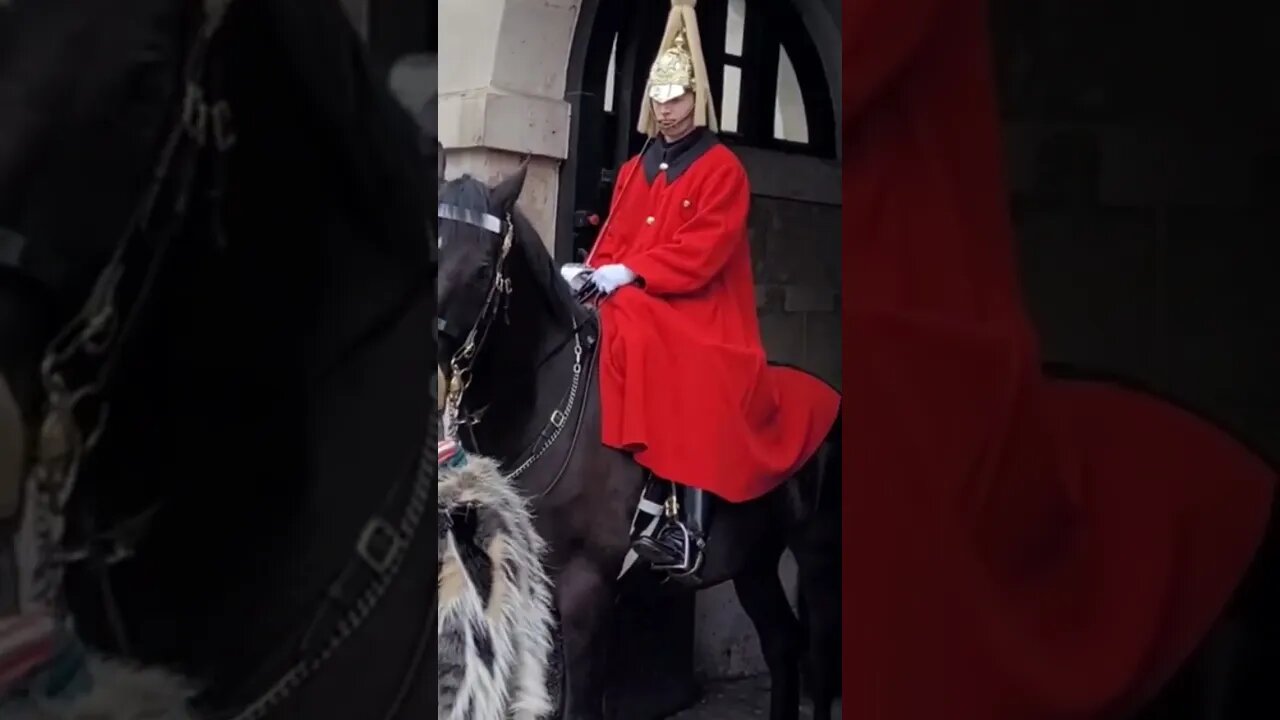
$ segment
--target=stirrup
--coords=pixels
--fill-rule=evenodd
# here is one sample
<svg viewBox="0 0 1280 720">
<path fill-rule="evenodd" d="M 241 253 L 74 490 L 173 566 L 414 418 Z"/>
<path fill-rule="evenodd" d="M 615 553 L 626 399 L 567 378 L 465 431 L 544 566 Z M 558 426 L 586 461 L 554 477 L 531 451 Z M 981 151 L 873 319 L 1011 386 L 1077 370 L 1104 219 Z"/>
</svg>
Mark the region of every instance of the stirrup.
<svg viewBox="0 0 1280 720">
<path fill-rule="evenodd" d="M 683 558 L 680 563 L 672 565 L 652 565 L 654 570 L 668 573 L 673 577 L 686 577 L 697 573 L 703 564 L 705 541 L 700 539 L 695 545 L 692 535 L 685 523 L 677 520 L 672 523 L 680 532 L 682 536 L 682 550 Z"/>
</svg>

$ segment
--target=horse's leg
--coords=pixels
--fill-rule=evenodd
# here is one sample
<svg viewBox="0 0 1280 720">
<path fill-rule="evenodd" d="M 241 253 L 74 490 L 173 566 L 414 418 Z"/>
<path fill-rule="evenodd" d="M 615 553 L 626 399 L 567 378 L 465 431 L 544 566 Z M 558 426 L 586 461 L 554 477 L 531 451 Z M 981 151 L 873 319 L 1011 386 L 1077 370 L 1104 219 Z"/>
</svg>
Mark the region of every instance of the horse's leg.
<svg viewBox="0 0 1280 720">
<path fill-rule="evenodd" d="M 568 720 L 603 720 L 604 683 L 606 676 L 608 633 L 613 606 L 611 584 L 597 566 L 582 555 L 574 555 L 556 577 L 556 594 L 561 620 L 564 669 L 567 687 L 564 717 Z"/>
<path fill-rule="evenodd" d="M 840 672 L 840 635 L 842 619 L 841 532 L 841 492 L 840 423 L 836 422 L 817 455 L 801 472 L 806 481 L 819 483 L 820 493 L 814 514 L 798 528 L 790 544 L 798 568 L 799 598 L 805 619 L 804 626 L 807 642 L 805 669 L 808 693 L 813 704 L 813 720 L 830 720 L 835 699 L 839 694 Z"/>
<path fill-rule="evenodd" d="M 829 720 L 837 693 L 839 653 L 839 630 L 842 616 L 838 561 L 827 561 L 797 553 L 800 598 L 807 621 L 804 628 L 807 633 L 807 670 L 806 677 L 813 706 L 813 720 Z"/>
<path fill-rule="evenodd" d="M 761 648 L 771 678 L 771 693 L 770 720 L 796 720 L 799 716 L 799 662 L 802 640 L 798 621 L 793 613 L 778 574 L 781 547 L 762 552 L 734 580 L 735 592 L 757 631 Z"/>
</svg>

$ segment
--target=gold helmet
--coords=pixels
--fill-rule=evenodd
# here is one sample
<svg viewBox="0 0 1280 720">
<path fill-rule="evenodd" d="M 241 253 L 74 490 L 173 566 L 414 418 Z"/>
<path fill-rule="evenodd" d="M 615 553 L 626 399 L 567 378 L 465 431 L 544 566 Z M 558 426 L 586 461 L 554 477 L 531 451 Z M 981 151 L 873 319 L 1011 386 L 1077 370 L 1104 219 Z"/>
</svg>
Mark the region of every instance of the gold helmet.
<svg viewBox="0 0 1280 720">
<path fill-rule="evenodd" d="M 714 133 L 718 130 L 707 77 L 708 73 L 702 51 L 695 11 L 696 0 L 671 0 L 672 5 L 658 55 L 650 70 L 645 96 L 648 101 L 642 103 L 638 127 L 640 132 L 650 136 L 657 135 L 657 125 L 651 102 L 668 102 L 690 91 L 694 94 L 694 121 L 696 126 L 708 126 Z"/>
</svg>

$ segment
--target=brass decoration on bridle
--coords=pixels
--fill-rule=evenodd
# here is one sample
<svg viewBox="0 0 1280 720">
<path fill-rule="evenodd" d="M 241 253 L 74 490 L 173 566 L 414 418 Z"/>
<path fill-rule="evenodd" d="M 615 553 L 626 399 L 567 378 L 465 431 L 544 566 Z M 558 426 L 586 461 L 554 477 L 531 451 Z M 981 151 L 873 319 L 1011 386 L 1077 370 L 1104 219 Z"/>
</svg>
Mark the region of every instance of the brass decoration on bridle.
<svg viewBox="0 0 1280 720">
<path fill-rule="evenodd" d="M 505 223 L 506 227 L 500 252 L 495 268 L 494 277 L 479 315 L 459 350 L 450 358 L 450 370 L 448 388 L 442 403 L 443 409 L 441 421 L 443 437 L 456 438 L 463 396 L 471 381 L 471 369 L 477 355 L 498 312 L 496 304 L 509 297 L 512 289 L 510 281 L 505 274 L 505 262 L 513 246 L 513 224 L 509 215 Z"/>
</svg>

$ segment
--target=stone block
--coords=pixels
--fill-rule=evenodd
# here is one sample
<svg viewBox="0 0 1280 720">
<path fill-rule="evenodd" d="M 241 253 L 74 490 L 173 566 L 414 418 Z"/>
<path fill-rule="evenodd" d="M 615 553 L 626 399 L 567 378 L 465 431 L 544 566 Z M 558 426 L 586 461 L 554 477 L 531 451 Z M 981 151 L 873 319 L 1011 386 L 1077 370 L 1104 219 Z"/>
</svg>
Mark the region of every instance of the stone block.
<svg viewBox="0 0 1280 720">
<path fill-rule="evenodd" d="M 1167 301 L 1172 324 L 1170 355 L 1177 385 L 1197 395 L 1217 401 L 1244 400 L 1263 394 L 1275 394 L 1275 358 L 1280 350 L 1280 308 L 1274 301 L 1274 268 L 1259 259 L 1269 256 L 1280 229 L 1280 219 L 1274 213 L 1229 211 L 1204 208 L 1175 208 L 1170 215 L 1168 240 L 1169 292 Z"/>
<path fill-rule="evenodd" d="M 734 150 L 747 172 L 752 191 L 756 196 L 799 201 L 809 203 L 838 207 L 841 202 L 841 167 L 837 161 L 750 147 L 735 147 Z"/>
<path fill-rule="evenodd" d="M 765 277 L 768 259 L 767 250 L 767 238 L 770 231 L 768 225 L 771 219 L 769 203 L 753 199 L 749 213 L 747 230 L 754 273 L 758 281 Z"/>
<path fill-rule="evenodd" d="M 1253 163 L 1256 156 L 1254 138 L 1234 136 L 1224 133 L 1205 134 L 1192 133 L 1180 137 L 1170 150 L 1169 165 L 1169 201 L 1179 205 L 1242 208 L 1252 204 Z"/>
<path fill-rule="evenodd" d="M 1111 206 L 1154 206 L 1160 204 L 1168 194 L 1168 163 L 1169 139 L 1163 134 L 1147 129 L 1112 127 L 1099 132 L 1100 158 L 1099 199 L 1103 204 Z"/>
<path fill-rule="evenodd" d="M 756 294 L 756 304 L 758 313 L 763 314 L 779 312 L 783 310 L 785 299 L 785 288 L 779 286 L 767 285 L 758 285 L 755 290 Z"/>
<path fill-rule="evenodd" d="M 798 312 L 832 312 L 835 308 L 835 293 L 825 285 L 817 286 L 792 284 L 784 287 L 784 301 L 783 308 L 787 313 Z"/>
<path fill-rule="evenodd" d="M 1022 122 L 1010 122 L 1004 124 L 1003 137 L 1006 182 L 1010 193 L 1017 195 L 1031 194 L 1035 186 L 1037 152 L 1045 130 L 1042 125 Z"/>
<path fill-rule="evenodd" d="M 1143 211 L 1071 211 L 1042 209 L 1021 211 L 1018 226 L 1023 283 L 1030 311 L 1041 336 L 1043 351 L 1048 360 L 1126 374 L 1150 382 L 1158 381 L 1167 369 L 1163 366 L 1167 313 L 1163 256 L 1154 215 Z"/>
<path fill-rule="evenodd" d="M 840 286 L 840 209 L 781 200 L 758 200 L 764 214 L 765 240 L 765 261 L 762 275 L 767 282 L 782 284 L 802 284 L 835 288 Z"/>
<path fill-rule="evenodd" d="M 1280 150 L 1274 150 L 1260 154 L 1254 159 L 1252 174 L 1253 196 L 1253 203 L 1255 207 L 1273 206 L 1280 197 Z"/>
<path fill-rule="evenodd" d="M 839 311 L 829 313 L 810 313 L 806 315 L 805 344 L 804 358 L 801 366 L 815 374 L 838 389 L 842 387 L 843 345 L 842 330 L 842 319 Z"/>
<path fill-rule="evenodd" d="M 558 162 L 550 158 L 535 156 L 530 160 L 524 190 L 516 203 L 526 214 L 549 252 L 554 252 L 555 209 L 559 190 Z M 518 168 L 524 159 L 524 155 L 485 148 L 447 149 L 446 177 L 452 179 L 468 173 L 491 185 L 495 185 Z"/>
<path fill-rule="evenodd" d="M 738 678 L 758 674 L 766 671 L 757 636 L 753 626 L 737 599 L 731 583 L 705 590 L 697 595 L 696 637 L 694 651 L 694 668 L 699 677 L 709 679 Z"/>
<path fill-rule="evenodd" d="M 773 361 L 802 366 L 804 362 L 805 316 L 800 314 L 768 313 L 760 317 L 760 324 L 762 339 L 770 360 Z"/>
<path fill-rule="evenodd" d="M 1036 151 L 1032 194 L 1037 197 L 1076 205 L 1097 203 L 1100 161 L 1098 136 L 1090 129 L 1078 128 L 1055 132 L 1044 138 Z"/>
</svg>

